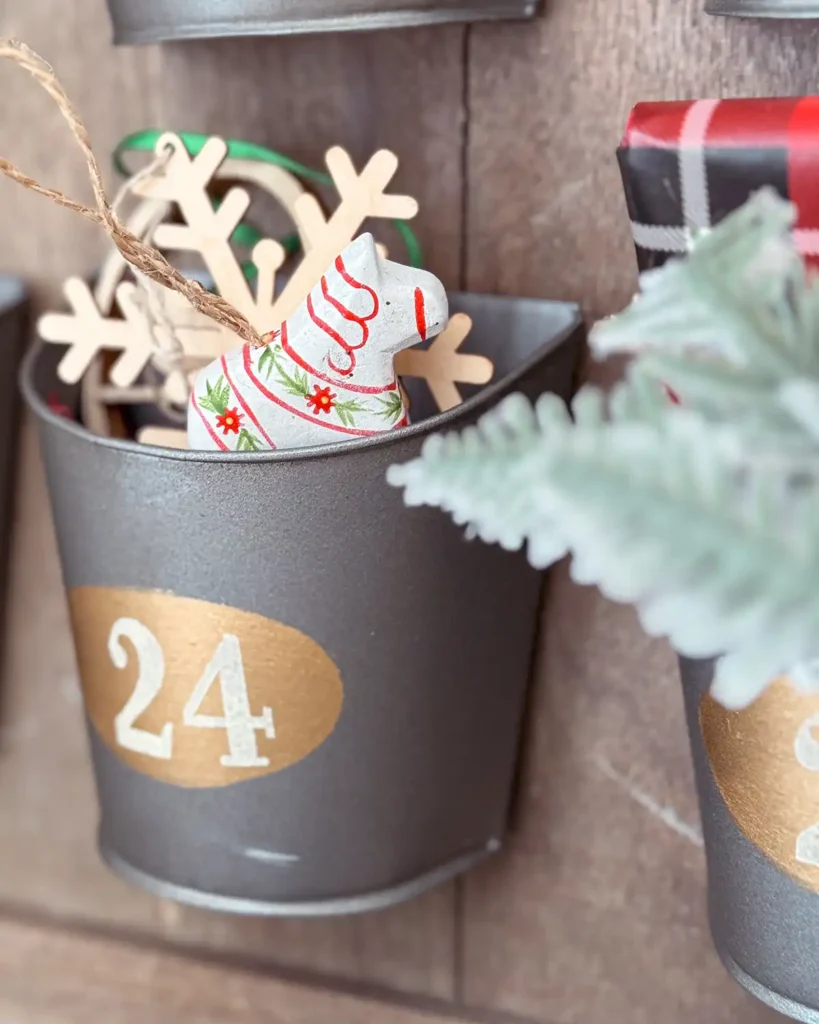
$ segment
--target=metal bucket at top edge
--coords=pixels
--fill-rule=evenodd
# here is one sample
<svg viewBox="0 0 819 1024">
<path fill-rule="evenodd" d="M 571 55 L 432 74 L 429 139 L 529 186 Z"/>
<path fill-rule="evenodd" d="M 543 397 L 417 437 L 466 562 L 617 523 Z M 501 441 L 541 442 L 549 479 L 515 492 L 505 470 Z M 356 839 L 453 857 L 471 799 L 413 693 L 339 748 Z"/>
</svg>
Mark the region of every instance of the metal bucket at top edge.
<svg viewBox="0 0 819 1024">
<path fill-rule="evenodd" d="M 294 3 L 290 0 L 138 0 L 108 0 L 116 43 L 129 45 L 178 40 L 241 36 L 260 36 L 408 27 L 413 26 L 487 20 L 528 18 L 534 16 L 541 6 L 541 0 L 381 0 L 313 0 L 309 3 Z"/>
<path fill-rule="evenodd" d="M 819 0 L 710 0 L 706 5 L 706 13 L 718 16 L 776 19 L 819 19 Z"/>
<path fill-rule="evenodd" d="M 464 426 L 510 391 L 568 393 L 583 333 L 577 307 L 538 301 L 455 295 L 450 303 L 476 320 L 469 347 L 496 359 L 497 380 L 457 409 L 391 434 L 314 449 L 245 454 L 178 452 L 98 437 L 50 412 L 41 400 L 51 381 L 43 354 L 29 359 L 22 385 L 38 422 L 80 665 L 101 814 L 100 843 L 103 856 L 118 871 L 159 894 L 210 908 L 253 914 L 326 914 L 365 910 L 402 900 L 469 866 L 499 847 L 505 828 L 536 625 L 541 579 L 519 555 L 463 539 L 462 531 L 436 510 L 404 508 L 400 493 L 385 484 L 386 467 L 413 457 L 433 429 Z M 229 711 L 226 678 L 241 681 L 244 712 Z"/>
</svg>

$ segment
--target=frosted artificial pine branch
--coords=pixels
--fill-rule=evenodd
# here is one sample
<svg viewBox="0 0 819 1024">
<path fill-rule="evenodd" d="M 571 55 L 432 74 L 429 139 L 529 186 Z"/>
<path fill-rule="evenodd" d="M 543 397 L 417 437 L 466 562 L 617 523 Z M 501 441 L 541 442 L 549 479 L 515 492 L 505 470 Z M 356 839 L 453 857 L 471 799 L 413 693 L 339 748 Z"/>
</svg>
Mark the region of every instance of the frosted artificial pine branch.
<svg viewBox="0 0 819 1024">
<path fill-rule="evenodd" d="M 643 291 L 622 314 L 597 325 L 590 338 L 595 352 L 632 352 L 635 357 L 626 379 L 608 397 L 585 387 L 572 404 L 573 422 L 554 395 L 541 398 L 534 411 L 524 397 L 514 396 L 461 435 L 429 439 L 419 459 L 389 471 L 390 483 L 405 488 L 406 503 L 440 506 L 482 539 L 513 549 L 528 541 L 530 562 L 542 568 L 570 551 L 574 579 L 596 584 L 611 599 L 635 604 L 646 632 L 667 637 L 681 653 L 696 657 L 719 656 L 713 694 L 730 708 L 748 705 L 776 676 L 789 672 L 801 688 L 819 689 L 819 674 L 810 667 L 819 657 L 819 297 L 817 279 L 807 274 L 790 241 L 793 207 L 765 190 L 699 240 L 690 255 L 642 276 Z M 666 400 L 660 382 L 669 383 L 682 399 L 679 407 Z"/>
<path fill-rule="evenodd" d="M 707 418 L 740 426 L 750 440 L 768 446 L 775 440 L 779 447 L 800 452 L 813 445 L 782 393 L 783 382 L 806 378 L 819 382 L 819 280 L 807 274 L 790 236 L 796 209 L 766 188 L 713 231 L 701 237 L 689 259 L 676 260 L 641 276 L 642 292 L 622 314 L 597 324 L 589 339 L 596 354 L 628 353 L 641 356 L 631 366 L 630 375 L 664 383 L 685 398 L 686 407 L 700 410 Z"/>
</svg>

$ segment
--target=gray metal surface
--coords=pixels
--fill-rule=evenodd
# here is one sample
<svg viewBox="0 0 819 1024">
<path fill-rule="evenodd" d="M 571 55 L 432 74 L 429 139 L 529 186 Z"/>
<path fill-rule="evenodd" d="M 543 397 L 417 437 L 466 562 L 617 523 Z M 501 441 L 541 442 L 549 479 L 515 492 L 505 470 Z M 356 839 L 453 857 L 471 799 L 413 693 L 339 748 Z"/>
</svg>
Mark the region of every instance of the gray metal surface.
<svg viewBox="0 0 819 1024">
<path fill-rule="evenodd" d="M 250 916 L 284 916 L 317 917 L 354 914 L 378 910 L 416 897 L 478 864 L 500 848 L 500 843 L 493 840 L 486 848 L 453 860 L 404 884 L 359 896 L 326 900 L 302 901 L 297 904 L 265 902 L 261 907 L 257 900 L 222 896 L 176 885 L 146 874 L 124 861 L 110 848 L 100 844 L 101 856 L 110 867 L 127 880 L 162 898 L 213 911 Z"/>
<path fill-rule="evenodd" d="M 706 5 L 706 12 L 713 15 L 759 18 L 788 19 L 810 19 L 819 18 L 819 0 L 710 0 Z"/>
<path fill-rule="evenodd" d="M 497 380 L 456 410 L 377 437 L 298 451 L 232 454 L 170 451 L 96 436 L 50 413 L 40 398 L 51 380 L 47 352 L 29 358 L 23 388 L 38 420 L 66 585 L 158 589 L 256 612 L 298 628 L 318 642 L 338 664 L 344 684 L 344 707 L 334 733 L 310 755 L 280 772 L 223 788 L 182 789 L 140 774 L 120 760 L 89 726 L 101 810 L 100 843 L 108 861 L 156 891 L 213 908 L 272 914 L 349 912 L 403 899 L 497 849 L 504 833 L 533 646 L 542 578 L 520 556 L 462 538 L 462 532 L 437 510 L 404 508 L 400 493 L 384 483 L 387 466 L 415 456 L 425 436 L 444 426 L 463 427 L 509 391 L 568 393 L 583 334 L 579 311 L 569 304 L 453 294 L 450 306 L 470 313 L 478 325 L 467 348 L 493 356 Z M 300 860 L 265 864 L 244 855 L 250 849 L 295 851 Z M 258 542 L 275 535 L 276 545 Z"/>
<path fill-rule="evenodd" d="M 115 42 L 121 44 L 142 44 L 173 40 L 246 35 L 271 35 L 403 27 L 439 23 L 532 17 L 538 12 L 541 0 L 108 0 L 114 31 Z"/>
<path fill-rule="evenodd" d="M 28 302 L 25 287 L 18 278 L 0 274 L 0 610 L 5 597 L 9 538 L 12 519 L 20 405 L 17 383 L 18 370 L 27 339 L 28 319 Z"/>
<path fill-rule="evenodd" d="M 708 868 L 709 917 L 715 945 L 728 971 L 755 996 L 785 1015 L 810 1024 L 819 1024 L 819 896 L 808 891 L 777 868 L 738 828 L 719 792 L 707 758 L 699 722 L 699 700 L 711 683 L 713 662 L 681 659 L 680 663 L 693 756 L 700 801 Z"/>
</svg>

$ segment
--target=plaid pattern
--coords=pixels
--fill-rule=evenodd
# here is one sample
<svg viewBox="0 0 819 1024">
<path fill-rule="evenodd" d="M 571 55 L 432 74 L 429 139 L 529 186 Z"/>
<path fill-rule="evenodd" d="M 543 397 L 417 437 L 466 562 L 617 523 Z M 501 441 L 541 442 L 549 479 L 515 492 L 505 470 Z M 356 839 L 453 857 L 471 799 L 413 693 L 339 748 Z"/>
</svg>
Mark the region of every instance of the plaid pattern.
<svg viewBox="0 0 819 1024">
<path fill-rule="evenodd" d="M 742 204 L 761 186 L 771 186 L 798 206 L 799 215 L 794 235 L 796 243 L 808 263 L 819 267 L 819 97 L 708 101 L 638 103 L 631 113 L 618 154 L 640 271 L 659 266 L 672 255 L 686 252 L 693 229 L 709 229 Z"/>
</svg>

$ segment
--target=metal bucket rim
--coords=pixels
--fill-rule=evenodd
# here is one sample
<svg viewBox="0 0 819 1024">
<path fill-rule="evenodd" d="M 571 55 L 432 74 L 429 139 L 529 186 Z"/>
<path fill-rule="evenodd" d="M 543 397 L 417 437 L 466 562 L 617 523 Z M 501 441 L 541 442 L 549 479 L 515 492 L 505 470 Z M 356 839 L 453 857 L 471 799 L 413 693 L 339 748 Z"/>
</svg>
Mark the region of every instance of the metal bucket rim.
<svg viewBox="0 0 819 1024">
<path fill-rule="evenodd" d="M 381 432 L 370 436 L 308 447 L 268 450 L 261 452 L 233 452 L 185 450 L 141 444 L 135 441 L 93 434 L 82 425 L 53 411 L 38 393 L 34 383 L 35 367 L 47 344 L 38 338 L 26 354 L 20 370 L 20 386 L 27 406 L 40 419 L 54 428 L 70 434 L 89 445 L 98 445 L 147 459 L 162 459 L 193 463 L 241 462 L 245 464 L 287 462 L 330 457 L 395 445 L 405 440 L 434 433 L 444 428 L 457 426 L 462 419 L 490 404 L 495 397 L 507 390 L 573 335 L 582 320 L 578 304 L 532 299 L 521 299 L 526 302 L 541 302 L 564 307 L 571 314 L 565 327 L 536 348 L 511 371 L 486 385 L 476 394 L 451 410 L 440 412 L 409 426 Z"/>
</svg>

